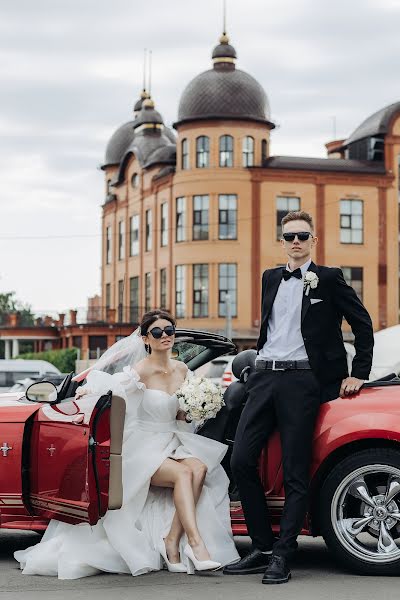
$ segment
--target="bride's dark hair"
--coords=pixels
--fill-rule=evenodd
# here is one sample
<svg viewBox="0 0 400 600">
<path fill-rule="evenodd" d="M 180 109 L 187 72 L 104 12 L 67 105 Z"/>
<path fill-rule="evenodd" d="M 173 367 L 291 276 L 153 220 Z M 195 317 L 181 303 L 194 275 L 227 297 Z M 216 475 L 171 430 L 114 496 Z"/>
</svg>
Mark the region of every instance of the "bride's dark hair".
<svg viewBox="0 0 400 600">
<path fill-rule="evenodd" d="M 140 331 L 142 336 L 147 335 L 148 329 L 152 323 L 159 319 L 163 319 L 167 320 L 174 326 L 176 326 L 176 320 L 171 314 L 164 310 L 153 310 L 145 313 L 142 318 L 140 325 Z"/>
</svg>

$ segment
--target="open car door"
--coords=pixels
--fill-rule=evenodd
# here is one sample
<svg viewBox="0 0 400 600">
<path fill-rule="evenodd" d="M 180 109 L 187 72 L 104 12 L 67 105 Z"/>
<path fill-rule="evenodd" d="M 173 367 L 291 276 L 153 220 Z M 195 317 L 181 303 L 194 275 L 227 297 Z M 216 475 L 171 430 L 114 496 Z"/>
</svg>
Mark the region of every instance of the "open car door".
<svg viewBox="0 0 400 600">
<path fill-rule="evenodd" d="M 56 519 L 72 524 L 85 522 L 94 525 L 109 508 L 120 508 L 122 504 L 122 462 L 121 457 L 123 428 L 125 416 L 125 401 L 110 392 L 100 397 L 87 395 L 77 400 L 71 398 L 57 404 L 46 404 L 37 411 L 32 427 L 29 446 L 28 477 L 24 501 L 33 514 L 49 519 Z"/>
</svg>

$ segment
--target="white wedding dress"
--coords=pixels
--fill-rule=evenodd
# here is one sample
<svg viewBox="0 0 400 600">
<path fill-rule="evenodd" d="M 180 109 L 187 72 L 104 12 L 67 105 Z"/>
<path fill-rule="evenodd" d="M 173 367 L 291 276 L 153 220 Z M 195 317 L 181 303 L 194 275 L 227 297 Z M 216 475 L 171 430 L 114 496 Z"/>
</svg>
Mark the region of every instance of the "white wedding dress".
<svg viewBox="0 0 400 600">
<path fill-rule="evenodd" d="M 161 539 L 169 530 L 175 510 L 171 489 L 151 486 L 149 480 L 166 458 L 181 459 L 191 457 L 199 458 L 208 468 L 203 489 L 197 506 L 197 518 L 199 530 L 213 560 L 225 565 L 239 559 L 233 540 L 230 521 L 228 489 L 228 479 L 220 463 L 226 451 L 226 446 L 213 440 L 194 434 L 192 425 L 176 420 L 178 402 L 175 394 L 171 395 L 163 391 L 145 388 L 136 371 L 125 366 L 124 372 L 112 375 L 99 371 L 90 371 L 86 386 L 91 392 L 100 394 L 109 389 L 126 399 L 126 411 L 122 452 L 123 466 L 123 504 L 120 510 L 109 511 L 94 527 L 87 524 L 72 525 L 52 520 L 39 544 L 13 554 L 25 574 L 56 576 L 61 579 L 74 579 L 96 574 L 100 572 L 125 573 L 135 576 L 162 568 L 162 561 L 158 549 Z M 188 563 L 183 551 L 186 541 L 183 535 L 180 548 L 181 562 Z"/>
</svg>

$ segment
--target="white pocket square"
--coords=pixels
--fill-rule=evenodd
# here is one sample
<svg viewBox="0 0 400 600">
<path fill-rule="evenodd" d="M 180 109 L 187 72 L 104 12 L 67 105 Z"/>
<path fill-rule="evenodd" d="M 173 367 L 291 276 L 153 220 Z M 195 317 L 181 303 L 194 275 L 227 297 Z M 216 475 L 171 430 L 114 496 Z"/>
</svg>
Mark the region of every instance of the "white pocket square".
<svg viewBox="0 0 400 600">
<path fill-rule="evenodd" d="M 311 304 L 315 304 L 323 301 L 322 299 L 312 298 L 310 300 Z"/>
</svg>

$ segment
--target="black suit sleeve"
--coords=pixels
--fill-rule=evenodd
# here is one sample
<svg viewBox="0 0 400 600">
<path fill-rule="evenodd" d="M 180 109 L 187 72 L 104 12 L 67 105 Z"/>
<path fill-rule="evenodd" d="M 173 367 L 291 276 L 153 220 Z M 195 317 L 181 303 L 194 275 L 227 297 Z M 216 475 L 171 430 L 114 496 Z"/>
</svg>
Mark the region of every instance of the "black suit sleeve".
<svg viewBox="0 0 400 600">
<path fill-rule="evenodd" d="M 340 314 L 345 317 L 351 328 L 355 338 L 354 343 L 356 354 L 353 360 L 351 376 L 361 379 L 368 379 L 371 370 L 372 362 L 374 341 L 372 321 L 368 312 L 358 297 L 353 288 L 346 283 L 341 269 L 335 269 L 334 294 L 334 302 Z"/>
</svg>

